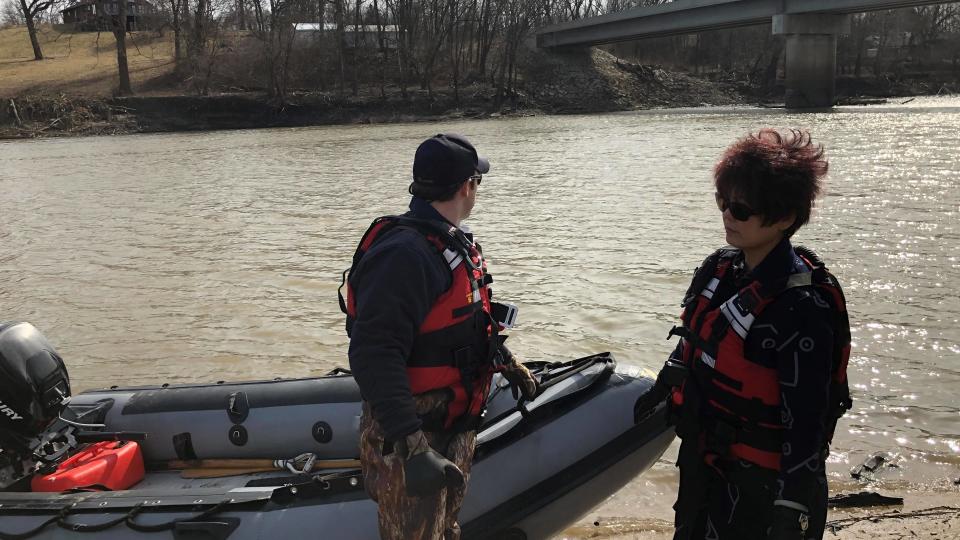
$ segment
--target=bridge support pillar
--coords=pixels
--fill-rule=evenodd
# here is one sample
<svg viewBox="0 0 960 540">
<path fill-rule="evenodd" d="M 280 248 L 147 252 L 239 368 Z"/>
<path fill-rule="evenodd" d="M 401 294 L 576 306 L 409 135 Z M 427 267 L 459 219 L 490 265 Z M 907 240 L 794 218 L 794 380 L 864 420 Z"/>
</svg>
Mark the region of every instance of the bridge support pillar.
<svg viewBox="0 0 960 540">
<path fill-rule="evenodd" d="M 850 32 L 850 15 L 812 13 L 777 15 L 773 16 L 773 34 L 786 36 L 786 107 L 791 108 L 828 108 L 834 105 L 837 37 Z"/>
</svg>

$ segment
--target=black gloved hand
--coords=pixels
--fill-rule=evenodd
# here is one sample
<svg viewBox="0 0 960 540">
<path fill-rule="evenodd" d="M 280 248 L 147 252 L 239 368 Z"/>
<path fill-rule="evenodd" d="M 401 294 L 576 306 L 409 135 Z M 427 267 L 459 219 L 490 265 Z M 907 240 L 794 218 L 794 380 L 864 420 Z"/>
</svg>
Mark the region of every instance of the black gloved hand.
<svg viewBox="0 0 960 540">
<path fill-rule="evenodd" d="M 809 518 L 807 513 L 799 509 L 776 505 L 773 508 L 771 525 L 768 531 L 766 540 L 804 540 L 809 523 Z"/>
<path fill-rule="evenodd" d="M 407 457 L 404 465 L 405 487 L 407 495 L 415 497 L 426 497 L 434 494 L 443 488 L 455 488 L 463 486 L 465 482 L 464 474 L 457 465 L 445 458 L 430 447 L 423 432 L 419 431 L 406 437 Z"/>
<path fill-rule="evenodd" d="M 635 405 L 635 420 L 639 422 L 651 415 L 659 404 L 668 398 L 673 388 L 681 386 L 687 375 L 687 368 L 683 363 L 670 357 L 659 372 L 653 387 L 640 397 Z"/>
<path fill-rule="evenodd" d="M 639 397 L 635 405 L 634 414 L 635 412 L 635 421 L 638 422 L 645 419 L 654 413 L 658 405 L 666 400 L 670 392 L 670 388 L 660 384 L 659 381 L 645 393 Z"/>
</svg>

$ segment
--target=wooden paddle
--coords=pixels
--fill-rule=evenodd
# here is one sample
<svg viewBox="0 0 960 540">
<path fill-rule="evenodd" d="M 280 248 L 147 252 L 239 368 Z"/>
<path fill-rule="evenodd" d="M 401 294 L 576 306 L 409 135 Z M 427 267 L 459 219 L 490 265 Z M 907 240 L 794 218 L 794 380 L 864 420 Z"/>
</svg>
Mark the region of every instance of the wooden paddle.
<svg viewBox="0 0 960 540">
<path fill-rule="evenodd" d="M 206 459 L 204 460 L 174 460 L 152 464 L 152 468 L 156 470 L 181 470 L 182 478 L 212 478 L 241 475 L 262 472 L 272 472 L 286 469 L 286 464 L 289 460 L 253 459 Z M 355 459 L 314 460 L 309 471 L 330 469 L 360 468 L 360 461 Z"/>
<path fill-rule="evenodd" d="M 180 476 L 187 479 L 220 478 L 266 472 L 278 472 L 277 468 L 269 467 L 271 468 L 248 468 L 244 469 L 240 468 L 195 468 L 182 470 Z"/>
</svg>

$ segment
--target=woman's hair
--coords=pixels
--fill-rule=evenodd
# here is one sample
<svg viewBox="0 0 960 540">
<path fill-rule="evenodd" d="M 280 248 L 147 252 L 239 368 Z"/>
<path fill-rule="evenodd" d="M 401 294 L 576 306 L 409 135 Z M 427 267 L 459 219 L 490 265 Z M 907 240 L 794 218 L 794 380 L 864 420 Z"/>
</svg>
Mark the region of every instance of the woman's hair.
<svg viewBox="0 0 960 540">
<path fill-rule="evenodd" d="M 728 200 L 733 198 L 742 202 L 761 214 L 764 225 L 770 225 L 793 215 L 797 218 L 785 234 L 788 238 L 809 221 L 811 210 L 817 197 L 821 193 L 823 177 L 827 174 L 828 166 L 822 145 L 814 144 L 809 133 L 802 130 L 792 130 L 783 135 L 772 129 L 764 129 L 755 135 L 751 134 L 737 141 L 727 149 L 714 169 L 715 186 L 719 194 Z"/>
<path fill-rule="evenodd" d="M 427 201 L 435 201 L 442 202 L 452 200 L 463 183 L 462 182 L 452 185 L 447 184 L 443 185 L 434 185 L 421 182 L 413 181 L 408 188 L 409 193 L 414 196 L 418 197 Z"/>
</svg>

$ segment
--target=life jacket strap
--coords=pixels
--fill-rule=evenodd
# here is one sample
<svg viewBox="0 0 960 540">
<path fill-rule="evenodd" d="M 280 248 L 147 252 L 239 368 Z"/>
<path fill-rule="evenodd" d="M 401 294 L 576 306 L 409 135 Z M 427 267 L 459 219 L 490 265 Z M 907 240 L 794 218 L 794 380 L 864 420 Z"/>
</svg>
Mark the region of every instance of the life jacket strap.
<svg viewBox="0 0 960 540">
<path fill-rule="evenodd" d="M 350 315 L 346 302 L 343 295 L 343 289 L 347 282 L 347 276 L 351 269 L 350 267 L 342 272 L 342 278 L 341 283 L 337 290 L 338 298 L 339 305 L 342 312 L 347 315 Z"/>
<path fill-rule="evenodd" d="M 453 310 L 452 313 L 453 318 L 458 318 L 472 314 L 483 309 L 483 304 L 482 299 L 478 301 L 473 303 Z"/>
<path fill-rule="evenodd" d="M 744 415 L 751 419 L 751 423 L 756 424 L 779 425 L 781 421 L 780 407 L 766 404 L 757 398 L 748 399 L 729 391 L 710 392 L 709 399 L 721 407 L 740 415 Z M 743 383 L 712 369 L 702 369 L 696 372 L 700 383 L 706 385 L 716 382 L 729 387 L 737 391 L 742 391 Z"/>
<path fill-rule="evenodd" d="M 682 326 L 673 326 L 669 331 L 666 339 L 669 340 L 675 336 L 679 336 L 685 339 L 691 335 L 691 331 L 687 328 Z"/>
</svg>

